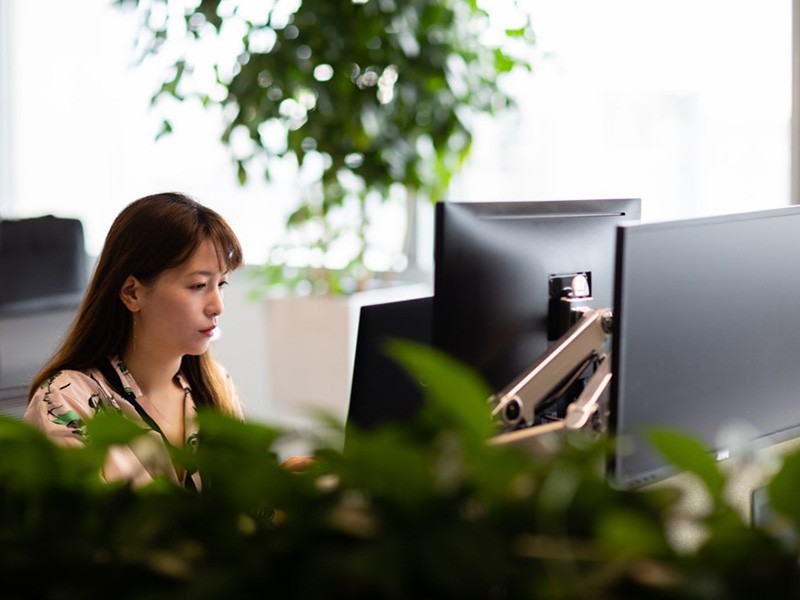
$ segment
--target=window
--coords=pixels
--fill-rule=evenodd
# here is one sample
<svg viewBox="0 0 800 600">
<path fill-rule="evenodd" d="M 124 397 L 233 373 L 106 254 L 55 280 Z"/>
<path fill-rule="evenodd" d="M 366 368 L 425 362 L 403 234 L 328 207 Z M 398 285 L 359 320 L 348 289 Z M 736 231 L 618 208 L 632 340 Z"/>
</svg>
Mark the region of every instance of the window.
<svg viewBox="0 0 800 600">
<path fill-rule="evenodd" d="M 491 123 L 482 121 L 467 168 L 453 185 L 450 198 L 470 200 L 641 196 L 646 220 L 725 212 L 787 204 L 790 196 L 790 151 L 792 7 L 791 1 L 662 0 L 528 0 L 538 38 L 536 72 L 508 82 L 519 100 L 520 111 Z M 80 12 L 61 0 L 2 0 L 2 21 L 6 82 L 0 104 L 10 128 L 3 126 L 0 171 L 3 217 L 51 213 L 84 219 L 90 253 L 98 253 L 111 220 L 127 202 L 144 194 L 167 189 L 183 190 L 223 212 L 240 235 L 248 262 L 260 262 L 279 235 L 283 211 L 290 207 L 296 185 L 293 181 L 254 182 L 241 189 L 225 150 L 217 142 L 219 121 L 198 107 L 187 107 L 176 124 L 175 135 L 153 142 L 160 123 L 147 107 L 158 73 L 131 64 L 135 22 L 104 0 L 83 0 Z M 419 234 L 424 241 L 432 237 L 429 227 Z"/>
<path fill-rule="evenodd" d="M 792 45 L 792 3 L 788 0 L 765 3 L 752 1 L 630 0 L 566 0 L 557 2 L 531 0 L 530 10 L 538 40 L 535 74 L 511 82 L 521 108 L 518 115 L 503 119 L 501 126 L 485 124 L 466 169 L 450 197 L 467 200 L 614 197 L 642 197 L 645 221 L 756 209 L 790 202 L 790 153 Z"/>
<path fill-rule="evenodd" d="M 161 74 L 155 68 L 138 68 L 132 63 L 136 22 L 131 16 L 110 6 L 109 0 L 85 0 L 80 9 L 59 0 L 2 0 L 10 6 L 9 23 L 12 33 L 10 103 L 14 121 L 11 134 L 10 173 L 13 179 L 13 195 L 7 216 L 21 217 L 49 213 L 83 219 L 89 253 L 98 254 L 111 221 L 128 202 L 149 193 L 171 190 L 184 191 L 225 214 L 241 237 L 248 262 L 262 262 L 270 243 L 280 233 L 280 209 L 292 200 L 292 183 L 279 181 L 270 186 L 258 181 L 242 189 L 236 182 L 235 171 L 224 148 L 217 142 L 222 122 L 197 107 L 186 106 L 176 123 L 176 135 L 153 142 L 161 122 L 149 109 L 149 99 Z"/>
</svg>

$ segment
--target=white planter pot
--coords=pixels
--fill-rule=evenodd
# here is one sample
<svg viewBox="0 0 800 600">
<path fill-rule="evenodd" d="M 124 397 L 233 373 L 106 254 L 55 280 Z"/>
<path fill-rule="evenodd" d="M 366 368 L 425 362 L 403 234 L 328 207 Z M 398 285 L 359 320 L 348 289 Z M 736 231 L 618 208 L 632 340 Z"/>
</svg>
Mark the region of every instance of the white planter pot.
<svg viewBox="0 0 800 600">
<path fill-rule="evenodd" d="M 314 427 L 319 413 L 325 413 L 343 424 L 347 416 L 358 326 L 358 319 L 361 306 L 426 296 L 432 293 L 430 286 L 423 284 L 403 284 L 339 297 L 319 296 L 274 298 L 267 300 L 267 339 L 271 386 L 270 397 L 271 412 L 279 423 L 297 428 Z"/>
</svg>

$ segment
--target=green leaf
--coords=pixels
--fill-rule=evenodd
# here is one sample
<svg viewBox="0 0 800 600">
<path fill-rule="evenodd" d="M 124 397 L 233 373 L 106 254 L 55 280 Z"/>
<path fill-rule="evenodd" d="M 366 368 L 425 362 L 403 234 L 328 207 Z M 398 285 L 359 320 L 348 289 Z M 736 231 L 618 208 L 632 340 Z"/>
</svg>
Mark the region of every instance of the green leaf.
<svg viewBox="0 0 800 600">
<path fill-rule="evenodd" d="M 721 501 L 725 478 L 708 447 L 704 446 L 695 438 L 678 432 L 660 429 L 652 429 L 647 436 L 660 453 L 672 464 L 680 469 L 693 473 L 703 482 L 714 500 Z"/>
<path fill-rule="evenodd" d="M 87 437 L 91 445 L 106 448 L 113 445 L 125 445 L 148 431 L 114 410 L 102 410 L 94 417 L 86 422 Z"/>
<path fill-rule="evenodd" d="M 240 185 L 244 185 L 247 181 L 248 176 L 247 171 L 244 164 L 242 160 L 237 160 L 237 180 Z"/>
<path fill-rule="evenodd" d="M 5 416 L 0 416 L 0 482 L 6 487 L 10 482 L 24 489 L 36 489 L 49 483 L 53 479 L 57 478 L 58 450 L 40 431 L 21 421 Z"/>
<path fill-rule="evenodd" d="M 623 506 L 612 506 L 602 513 L 599 520 L 598 536 L 605 549 L 619 556 L 646 556 L 663 552 L 665 546 L 662 525 L 655 517 L 647 518 L 643 513 L 632 510 L 623 510 Z"/>
<path fill-rule="evenodd" d="M 162 123 L 161 128 L 157 134 L 156 133 L 155 139 L 158 140 L 165 135 L 171 134 L 173 132 L 173 128 L 171 124 L 168 120 L 163 120 Z"/>
<path fill-rule="evenodd" d="M 505 33 L 508 37 L 515 38 L 520 38 L 525 36 L 528 32 L 528 28 L 522 27 L 523 28 L 509 29 L 505 29 Z"/>
<path fill-rule="evenodd" d="M 768 496 L 771 507 L 778 512 L 792 518 L 796 527 L 800 527 L 800 505 L 797 501 L 798 482 L 800 482 L 800 452 L 796 451 L 784 457 L 780 470 L 773 478 L 768 487 Z"/>
<path fill-rule="evenodd" d="M 481 439 L 486 439 L 492 435 L 493 429 L 488 401 L 491 394 L 489 386 L 476 372 L 442 352 L 426 345 L 398 339 L 387 342 L 387 353 L 399 362 L 422 385 L 429 404 L 444 417 L 461 425 L 465 431 Z"/>
</svg>

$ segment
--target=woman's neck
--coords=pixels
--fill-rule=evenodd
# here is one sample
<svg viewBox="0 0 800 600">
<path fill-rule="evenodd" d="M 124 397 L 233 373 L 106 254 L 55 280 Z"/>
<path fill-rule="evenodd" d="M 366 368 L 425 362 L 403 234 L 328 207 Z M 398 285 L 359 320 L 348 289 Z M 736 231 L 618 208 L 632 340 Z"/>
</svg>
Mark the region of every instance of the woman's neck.
<svg viewBox="0 0 800 600">
<path fill-rule="evenodd" d="M 126 366 L 144 395 L 152 395 L 174 386 L 174 378 L 180 368 L 181 358 L 167 357 L 157 355 L 140 348 L 127 348 L 123 356 Z"/>
</svg>

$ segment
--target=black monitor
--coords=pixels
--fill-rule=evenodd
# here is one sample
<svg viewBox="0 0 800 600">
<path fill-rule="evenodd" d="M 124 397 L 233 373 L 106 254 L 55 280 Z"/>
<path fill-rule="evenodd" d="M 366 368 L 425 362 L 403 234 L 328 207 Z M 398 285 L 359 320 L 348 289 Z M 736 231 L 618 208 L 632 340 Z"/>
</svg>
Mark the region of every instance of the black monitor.
<svg viewBox="0 0 800 600">
<path fill-rule="evenodd" d="M 609 199 L 500 202 L 440 202 L 435 207 L 435 255 L 432 341 L 434 345 L 477 371 L 495 392 L 500 391 L 536 360 L 563 331 L 553 330 L 552 289 L 570 287 L 575 275 L 580 274 L 591 289 L 590 308 L 606 308 L 612 305 L 615 240 L 616 225 L 640 218 L 640 199 Z"/>
<path fill-rule="evenodd" d="M 800 316 L 800 206 L 759 212 L 621 227 L 619 231 L 612 365 L 613 373 L 610 407 L 610 430 L 618 442 L 609 464 L 611 481 L 622 487 L 636 487 L 661 480 L 675 472 L 647 441 L 649 428 L 670 429 L 690 434 L 702 442 L 721 459 L 728 457 L 737 441 L 772 444 L 800 434 L 800 336 L 796 325 Z"/>
<path fill-rule="evenodd" d="M 403 339 L 427 345 L 431 344 L 431 318 L 432 300 L 430 296 L 362 306 L 360 312 L 347 421 L 347 426 L 367 430 L 383 425 L 407 422 L 415 416 L 424 399 L 423 391 L 420 382 L 416 381 L 392 358 L 387 355 L 386 344 L 390 339 Z"/>
</svg>

